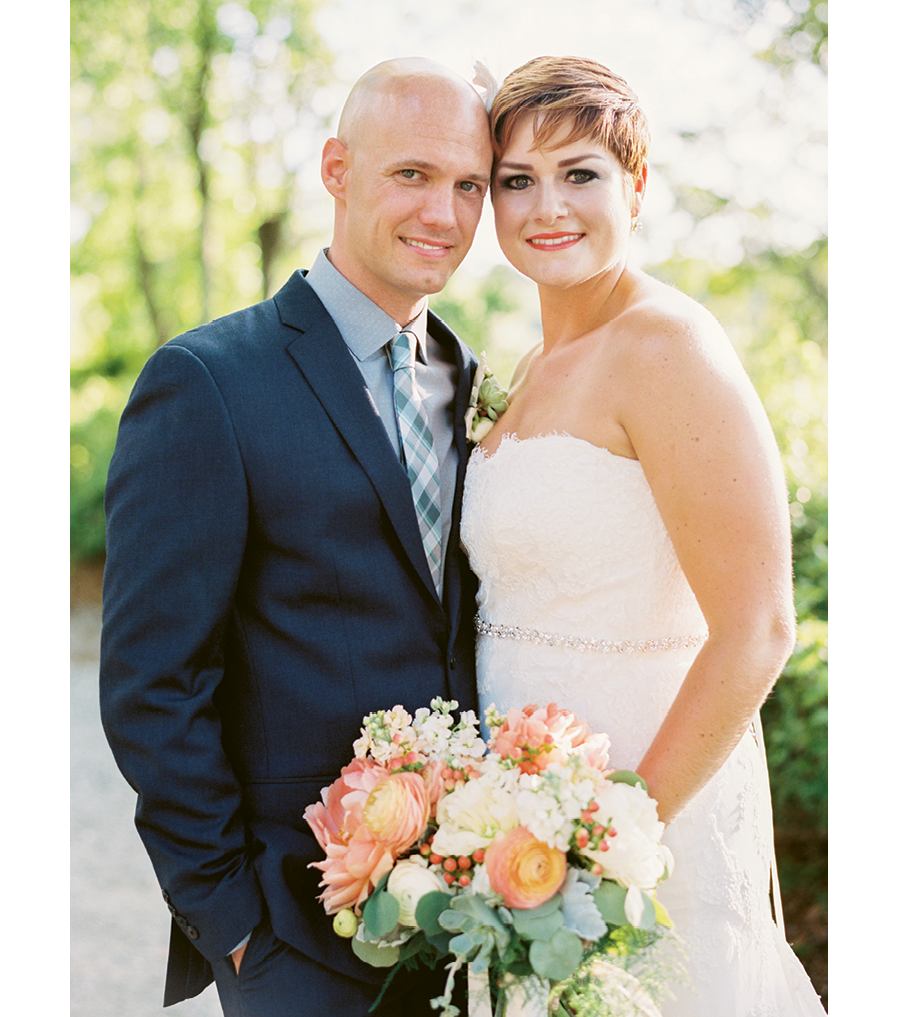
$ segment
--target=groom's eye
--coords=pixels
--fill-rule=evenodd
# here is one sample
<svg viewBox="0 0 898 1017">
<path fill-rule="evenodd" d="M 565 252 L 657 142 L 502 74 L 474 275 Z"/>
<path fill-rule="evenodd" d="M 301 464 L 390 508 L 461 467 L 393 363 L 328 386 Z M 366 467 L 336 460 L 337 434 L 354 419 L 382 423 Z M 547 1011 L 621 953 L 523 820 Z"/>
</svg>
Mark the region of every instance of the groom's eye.
<svg viewBox="0 0 898 1017">
<path fill-rule="evenodd" d="M 400 175 L 409 180 L 414 179 L 419 175 L 419 171 L 414 169 L 403 169 L 399 171 Z"/>
</svg>

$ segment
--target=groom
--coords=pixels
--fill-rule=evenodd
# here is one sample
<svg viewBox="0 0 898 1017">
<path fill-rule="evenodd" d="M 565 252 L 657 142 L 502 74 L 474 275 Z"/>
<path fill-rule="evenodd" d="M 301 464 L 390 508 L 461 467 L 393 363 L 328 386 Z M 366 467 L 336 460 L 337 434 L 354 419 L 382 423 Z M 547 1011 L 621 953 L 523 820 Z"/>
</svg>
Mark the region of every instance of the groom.
<svg viewBox="0 0 898 1017">
<path fill-rule="evenodd" d="M 215 978 L 225 1014 L 243 1017 L 363 1017 L 377 996 L 385 972 L 360 963 L 317 903 L 319 871 L 307 863 L 322 856 L 302 816 L 347 763 L 364 714 L 402 704 L 412 712 L 438 695 L 474 709 L 473 581 L 459 548 L 458 528 L 467 451 L 463 420 L 475 366 L 471 353 L 426 306 L 426 295 L 440 291 L 471 246 L 489 181 L 491 157 L 486 110 L 472 86 L 430 60 L 406 59 L 379 64 L 357 83 L 322 157 L 322 180 L 335 202 L 334 240 L 306 274 L 297 272 L 274 297 L 166 343 L 146 364 L 123 416 L 107 489 L 107 558 L 100 690 L 104 727 L 119 766 L 138 796 L 136 822 L 173 918 L 165 1006 L 197 994 Z M 397 976 L 376 1013 L 430 1016 L 429 998 L 443 991 L 443 974 Z"/>
</svg>

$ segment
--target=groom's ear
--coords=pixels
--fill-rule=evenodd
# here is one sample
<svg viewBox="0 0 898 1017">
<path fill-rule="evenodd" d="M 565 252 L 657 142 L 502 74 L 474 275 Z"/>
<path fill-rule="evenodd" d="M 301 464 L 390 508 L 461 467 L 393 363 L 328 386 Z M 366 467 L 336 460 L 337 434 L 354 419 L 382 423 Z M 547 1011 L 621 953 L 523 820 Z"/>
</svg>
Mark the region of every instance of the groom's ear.
<svg viewBox="0 0 898 1017">
<path fill-rule="evenodd" d="M 349 167 L 349 152 L 347 146 L 337 138 L 329 138 L 323 147 L 321 166 L 321 177 L 327 191 L 335 198 L 340 198 L 344 196 L 346 180 Z"/>
</svg>

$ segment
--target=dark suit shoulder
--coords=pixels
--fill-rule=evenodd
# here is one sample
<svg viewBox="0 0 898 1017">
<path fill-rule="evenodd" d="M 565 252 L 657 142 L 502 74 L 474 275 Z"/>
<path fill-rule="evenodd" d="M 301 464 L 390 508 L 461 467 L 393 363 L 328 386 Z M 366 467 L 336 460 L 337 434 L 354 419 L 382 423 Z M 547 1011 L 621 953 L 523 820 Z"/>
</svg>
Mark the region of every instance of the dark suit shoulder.
<svg viewBox="0 0 898 1017">
<path fill-rule="evenodd" d="M 182 347 L 207 363 L 241 359 L 244 355 L 258 356 L 268 349 L 281 351 L 297 337 L 299 309 L 323 310 L 314 293 L 305 281 L 301 272 L 296 271 L 280 291 L 270 298 L 228 314 L 195 328 L 172 339 L 162 347 Z M 285 316 L 284 307 L 289 309 L 289 314 Z"/>
</svg>

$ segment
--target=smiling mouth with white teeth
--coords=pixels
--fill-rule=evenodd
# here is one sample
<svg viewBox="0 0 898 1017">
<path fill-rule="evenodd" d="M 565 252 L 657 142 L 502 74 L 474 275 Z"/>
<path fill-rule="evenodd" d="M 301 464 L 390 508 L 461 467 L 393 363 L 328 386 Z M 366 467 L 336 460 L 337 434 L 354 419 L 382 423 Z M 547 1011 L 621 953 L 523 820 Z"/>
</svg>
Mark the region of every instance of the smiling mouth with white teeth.
<svg viewBox="0 0 898 1017">
<path fill-rule="evenodd" d="M 531 247 L 546 249 L 556 249 L 564 246 L 568 246 L 577 242 L 586 235 L 583 233 L 568 233 L 552 236 L 538 236 L 527 238 L 527 242 Z"/>
<path fill-rule="evenodd" d="M 429 251 L 439 251 L 448 250 L 451 245 L 445 244 L 432 244 L 408 238 L 402 238 L 403 242 L 408 246 Z"/>
</svg>

